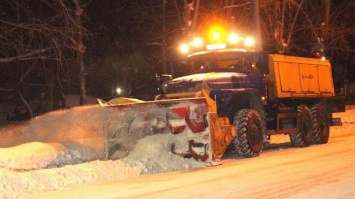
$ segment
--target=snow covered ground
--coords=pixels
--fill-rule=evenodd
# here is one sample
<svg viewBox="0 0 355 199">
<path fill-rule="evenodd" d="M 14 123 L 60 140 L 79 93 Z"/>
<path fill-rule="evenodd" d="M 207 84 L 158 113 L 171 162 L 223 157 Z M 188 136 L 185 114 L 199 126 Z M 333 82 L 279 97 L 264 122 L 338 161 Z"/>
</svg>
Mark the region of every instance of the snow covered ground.
<svg viewBox="0 0 355 199">
<path fill-rule="evenodd" d="M 103 147 L 100 143 L 102 132 L 102 123 L 97 105 L 72 109 L 66 111 L 54 112 L 20 126 L 9 126 L 0 128 L 0 150 L 0 166 L 0 198 L 24 198 L 46 192 L 68 189 L 85 184 L 100 184 L 112 181 L 135 177 L 144 174 L 146 174 L 206 167 L 206 163 L 198 162 L 192 159 L 185 159 L 179 156 L 172 154 L 170 147 L 171 139 L 175 139 L 175 142 L 183 141 L 169 134 L 154 136 L 150 136 L 140 140 L 135 149 L 129 156 L 121 160 L 97 160 L 86 162 L 87 159 L 102 158 L 102 154 Z M 355 122 L 355 110 L 349 110 L 345 113 L 336 114 L 335 117 L 342 117 L 343 122 Z M 82 152 L 76 153 L 77 146 L 83 146 L 84 150 L 89 150 L 89 152 L 93 152 L 93 156 L 81 157 Z M 46 153 L 38 156 L 32 156 L 27 152 L 35 149 L 39 150 L 43 149 Z M 348 134 L 353 133 L 351 128 L 347 129 L 345 124 L 338 133 Z M 80 136 L 84 138 L 77 143 L 71 143 L 75 140 L 79 138 L 75 136 Z M 19 144 L 31 142 L 30 146 L 27 144 L 20 146 L 21 150 L 16 150 Z M 27 162 L 39 162 L 44 164 L 27 165 Z M 63 166 L 58 162 L 67 161 L 69 165 Z M 66 140 L 65 144 L 59 144 L 57 140 Z M 14 154 L 9 154 L 9 151 L 14 152 Z M 27 147 L 28 151 L 22 151 Z M 37 157 L 40 161 L 34 161 Z M 40 168 L 51 167 L 46 169 Z"/>
<path fill-rule="evenodd" d="M 171 145 L 172 141 L 178 146 L 188 143 L 185 136 L 175 136 L 171 134 L 164 134 L 149 136 L 139 141 L 134 150 L 128 156 L 121 160 L 115 159 L 115 153 L 112 160 L 104 161 L 104 151 L 103 130 L 100 106 L 87 106 L 85 107 L 77 107 L 69 110 L 52 112 L 34 119 L 21 125 L 0 127 L 0 198 L 25 198 L 30 195 L 51 191 L 66 189 L 85 184 L 105 183 L 110 181 L 134 177 L 143 174 L 206 167 L 206 163 L 196 161 L 192 159 L 185 159 L 171 153 Z"/>
</svg>

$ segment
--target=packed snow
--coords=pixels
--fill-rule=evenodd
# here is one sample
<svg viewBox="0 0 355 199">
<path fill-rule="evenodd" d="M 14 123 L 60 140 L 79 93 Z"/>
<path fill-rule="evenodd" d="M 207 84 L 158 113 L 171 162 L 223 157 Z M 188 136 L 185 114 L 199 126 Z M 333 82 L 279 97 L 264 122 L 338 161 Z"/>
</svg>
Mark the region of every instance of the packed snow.
<svg viewBox="0 0 355 199">
<path fill-rule="evenodd" d="M 133 177 L 146 174 L 205 167 L 209 165 L 208 164 L 176 155 L 171 153 L 171 143 L 175 143 L 176 147 L 180 145 L 186 148 L 188 143 L 185 135 L 175 136 L 171 133 L 148 136 L 138 142 L 134 150 L 126 157 L 122 159 L 115 159 L 121 154 L 113 154 L 110 160 L 105 160 L 103 134 L 103 128 L 101 116 L 101 107 L 95 106 L 78 107 L 67 110 L 53 112 L 33 119 L 21 125 L 0 127 L 0 164 L 0 198 L 24 198 L 35 194 L 71 188 L 85 184 L 96 184 Z"/>
<path fill-rule="evenodd" d="M 115 159 L 115 155 L 119 156 L 121 154 L 114 154 L 111 160 L 104 160 L 104 149 L 102 139 L 103 129 L 100 108 L 96 106 L 86 106 L 50 113 L 34 119 L 21 125 L 0 127 L 0 180 L 0 198 L 25 198 L 42 193 L 67 189 L 71 189 L 84 184 L 101 184 L 107 182 L 121 180 L 147 174 L 206 167 L 206 163 L 184 158 L 171 153 L 171 143 L 178 145 L 188 144 L 183 136 L 176 136 L 169 134 L 152 135 L 140 140 L 133 151 L 126 157 L 122 159 Z M 342 122 L 355 122 L 355 110 L 350 110 L 344 113 L 336 114 L 336 117 L 342 117 Z M 344 127 L 344 134 L 349 133 Z"/>
</svg>

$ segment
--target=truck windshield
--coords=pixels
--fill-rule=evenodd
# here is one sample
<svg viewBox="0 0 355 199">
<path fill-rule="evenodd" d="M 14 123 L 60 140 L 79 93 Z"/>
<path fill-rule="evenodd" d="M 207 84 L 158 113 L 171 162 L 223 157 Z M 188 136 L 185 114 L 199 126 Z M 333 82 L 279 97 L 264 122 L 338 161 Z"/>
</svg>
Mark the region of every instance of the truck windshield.
<svg viewBox="0 0 355 199">
<path fill-rule="evenodd" d="M 204 53 L 194 54 L 188 57 L 184 66 L 185 69 L 180 71 L 186 74 L 180 74 L 179 76 L 199 73 L 216 72 L 229 72 L 248 73 L 255 68 L 256 64 L 259 60 L 259 56 L 257 53 L 243 52 L 208 52 Z"/>
</svg>

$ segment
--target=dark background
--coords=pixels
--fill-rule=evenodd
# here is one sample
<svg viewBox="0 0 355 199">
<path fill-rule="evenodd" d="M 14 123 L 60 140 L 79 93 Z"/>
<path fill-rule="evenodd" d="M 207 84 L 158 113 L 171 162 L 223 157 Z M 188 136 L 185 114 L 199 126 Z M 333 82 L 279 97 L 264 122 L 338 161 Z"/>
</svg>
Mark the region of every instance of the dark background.
<svg viewBox="0 0 355 199">
<path fill-rule="evenodd" d="M 0 4 L 0 104 L 22 104 L 21 98 L 27 101 L 50 101 L 50 109 L 62 108 L 57 102 L 65 95 L 80 93 L 80 80 L 78 62 L 78 45 L 74 48 L 70 45 L 79 43 L 78 32 L 85 30 L 81 41 L 86 50 L 82 53 L 85 66 L 86 94 L 103 99 L 109 99 L 117 96 L 115 89 L 120 86 L 124 91 L 123 95 L 143 98 L 157 92 L 155 76 L 177 67 L 182 58 L 176 48 L 192 28 L 187 26 L 184 20 L 184 0 L 166 0 L 164 16 L 162 0 L 119 0 L 81 1 L 83 14 L 80 20 L 82 30 L 74 26 L 67 19 L 76 19 L 76 8 L 72 0 L 42 1 L 20 0 L 4 0 Z M 282 1 L 272 1 L 260 0 L 261 28 L 263 49 L 271 53 L 281 53 L 300 56 L 316 57 L 317 38 L 321 39 L 325 47 L 324 54 L 332 63 L 334 83 L 338 88 L 355 81 L 355 37 L 354 12 L 355 4 L 352 0 L 336 1 L 337 0 L 286 1 L 283 30 L 283 38 L 293 37 L 285 48 L 280 38 Z M 250 2 L 242 0 L 238 1 L 223 1 L 201 0 L 194 32 L 204 31 L 209 24 L 228 20 L 232 17 L 236 18 L 234 26 L 244 34 L 252 31 Z M 52 50 L 27 59 L 15 59 L 11 61 L 3 61 L 7 58 L 17 57 L 52 44 L 57 44 L 56 52 Z M 326 21 L 325 4 L 330 1 L 329 29 L 324 29 L 321 23 Z M 165 62 L 161 53 L 164 40 L 166 57 Z M 67 10 L 56 9 L 59 3 L 65 4 Z M 57 33 L 67 27 L 65 34 Z M 186 2 L 197 8 L 191 0 Z M 45 24 L 51 24 L 47 31 Z M 56 31 L 55 27 L 62 27 Z M 29 28 L 24 28 L 27 23 Z M 302 4 L 301 9 L 297 8 Z M 299 16 L 294 20 L 295 15 Z"/>
</svg>

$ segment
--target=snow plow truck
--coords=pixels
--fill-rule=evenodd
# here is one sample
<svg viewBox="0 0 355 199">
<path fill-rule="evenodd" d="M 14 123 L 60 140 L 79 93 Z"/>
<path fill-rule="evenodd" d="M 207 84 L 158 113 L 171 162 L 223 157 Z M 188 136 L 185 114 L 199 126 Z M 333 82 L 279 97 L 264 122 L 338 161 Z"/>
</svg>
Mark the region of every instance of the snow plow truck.
<svg viewBox="0 0 355 199">
<path fill-rule="evenodd" d="M 330 127 L 335 122 L 331 113 L 345 110 L 342 99 L 336 96 L 334 90 L 331 66 L 328 60 L 322 59 L 288 56 L 248 50 L 253 41 L 249 38 L 238 37 L 239 46 L 233 46 L 230 41 L 210 42 L 204 46 L 201 39 L 195 39 L 182 48 L 185 52 L 190 48 L 194 47 L 195 51 L 187 55 L 185 61 L 174 72 L 178 77 L 173 79 L 170 75 L 163 75 L 158 78 L 162 83 L 161 88 L 164 92 L 156 97 L 154 101 L 144 101 L 128 98 L 119 98 L 106 102 L 98 100 L 103 110 L 105 121 L 105 142 L 106 158 L 110 157 L 115 151 L 120 150 L 123 157 L 129 154 L 139 140 L 151 135 L 169 133 L 186 138 L 186 146 L 178 148 L 175 143 L 171 143 L 170 150 L 174 154 L 213 164 L 218 163 L 228 149 L 235 152 L 237 156 L 246 158 L 258 156 L 272 135 L 281 134 L 288 134 L 291 142 L 295 147 L 304 147 L 314 144 L 324 144 L 328 142 Z M 245 45 L 243 49 L 239 47 Z"/>
</svg>

